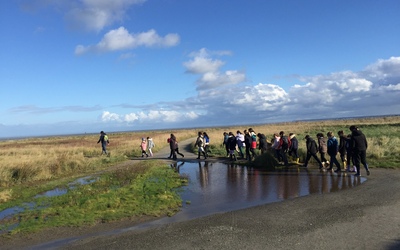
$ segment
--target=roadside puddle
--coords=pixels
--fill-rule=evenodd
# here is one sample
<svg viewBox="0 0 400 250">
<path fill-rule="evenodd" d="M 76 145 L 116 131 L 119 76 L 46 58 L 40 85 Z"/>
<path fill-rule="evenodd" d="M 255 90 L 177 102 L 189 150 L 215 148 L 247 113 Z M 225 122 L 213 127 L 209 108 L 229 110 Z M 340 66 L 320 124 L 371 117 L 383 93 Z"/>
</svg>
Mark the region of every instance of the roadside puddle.
<svg viewBox="0 0 400 250">
<path fill-rule="evenodd" d="M 143 229 L 178 222 L 194 219 L 214 214 L 237 210 L 256 206 L 314 194 L 322 194 L 344 190 L 356 187 L 366 181 L 367 179 L 363 177 L 356 177 L 351 173 L 344 173 L 338 174 L 330 172 L 320 172 L 316 169 L 309 169 L 293 167 L 272 171 L 267 171 L 233 164 L 215 163 L 201 161 L 199 162 L 174 162 L 170 167 L 189 179 L 188 185 L 181 188 L 182 206 L 181 211 L 170 217 L 165 217 L 149 222 L 140 224 L 130 227 L 97 234 L 96 236 L 107 236 L 119 234 L 127 231 Z M 61 239 L 43 244 L 31 249 L 54 248 L 59 247 L 70 243 L 74 241 L 88 237 L 93 237 L 94 235 L 85 236 Z"/>
</svg>

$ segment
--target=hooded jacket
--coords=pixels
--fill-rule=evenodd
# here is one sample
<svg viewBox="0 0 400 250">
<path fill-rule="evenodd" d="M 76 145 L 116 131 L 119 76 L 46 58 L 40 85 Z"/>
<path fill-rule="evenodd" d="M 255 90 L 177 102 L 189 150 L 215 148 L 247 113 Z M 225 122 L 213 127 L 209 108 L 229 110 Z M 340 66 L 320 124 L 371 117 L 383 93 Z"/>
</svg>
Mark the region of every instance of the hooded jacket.
<svg viewBox="0 0 400 250">
<path fill-rule="evenodd" d="M 316 154 L 318 151 L 317 145 L 314 139 L 310 138 L 308 138 L 306 142 L 307 152 L 307 154 Z"/>
<path fill-rule="evenodd" d="M 368 146 L 367 141 L 365 135 L 361 132 L 362 131 L 357 129 L 352 131 L 351 142 L 351 148 L 355 151 L 361 151 L 366 150 Z"/>
</svg>

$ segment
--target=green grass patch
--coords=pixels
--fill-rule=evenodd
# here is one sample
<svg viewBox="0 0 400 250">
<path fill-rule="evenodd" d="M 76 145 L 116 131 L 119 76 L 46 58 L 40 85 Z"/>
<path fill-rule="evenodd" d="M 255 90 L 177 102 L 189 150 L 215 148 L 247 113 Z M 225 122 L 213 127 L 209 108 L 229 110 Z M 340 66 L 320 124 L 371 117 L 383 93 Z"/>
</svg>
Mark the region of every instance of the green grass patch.
<svg viewBox="0 0 400 250">
<path fill-rule="evenodd" d="M 67 194 L 55 197 L 44 197 L 36 200 L 37 205 L 35 210 L 28 210 L 18 215 L 19 219 L 19 224 L 11 233 L 35 231 L 47 227 L 70 226 L 90 225 L 102 222 L 114 221 L 122 219 L 145 215 L 156 216 L 167 215 L 171 215 L 177 212 L 182 204 L 182 201 L 178 194 L 179 188 L 185 183 L 179 175 L 168 166 L 160 166 L 157 162 L 149 161 L 144 163 L 136 170 L 135 166 L 109 173 L 102 174 L 94 183 L 76 186 L 75 188 L 69 190 Z"/>
</svg>

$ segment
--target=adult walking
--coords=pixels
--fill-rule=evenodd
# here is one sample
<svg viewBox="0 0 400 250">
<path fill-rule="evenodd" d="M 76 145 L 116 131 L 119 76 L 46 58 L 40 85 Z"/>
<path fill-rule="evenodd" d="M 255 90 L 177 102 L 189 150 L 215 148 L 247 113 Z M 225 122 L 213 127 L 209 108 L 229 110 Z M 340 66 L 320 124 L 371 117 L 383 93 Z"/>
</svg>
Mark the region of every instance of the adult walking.
<svg viewBox="0 0 400 250">
<path fill-rule="evenodd" d="M 367 175 L 370 175 L 370 171 L 366 160 L 366 151 L 368 147 L 368 144 L 365 136 L 362 132 L 357 126 L 353 125 L 349 128 L 352 133 L 351 140 L 351 146 L 357 172 L 354 176 L 360 176 L 360 163 L 362 163 L 367 173 Z"/>
<path fill-rule="evenodd" d="M 177 146 L 176 138 L 174 134 L 171 134 L 169 140 L 170 148 L 171 152 L 169 157 L 167 158 L 169 158 L 173 157 L 171 158 L 175 160 L 177 159 L 176 152 L 176 144 Z"/>
<path fill-rule="evenodd" d="M 103 131 L 102 132 L 101 130 L 99 139 L 97 143 L 100 143 L 101 142 L 102 147 L 102 151 L 101 155 L 102 154 L 108 155 L 107 148 L 107 146 L 109 143 L 108 135 Z"/>
<path fill-rule="evenodd" d="M 262 154 L 266 153 L 268 149 L 268 147 L 267 140 L 265 135 L 261 133 L 258 133 L 257 135 L 259 139 L 259 149 L 261 153 Z"/>
<path fill-rule="evenodd" d="M 344 134 L 343 130 L 339 130 L 341 131 L 338 131 L 339 141 L 339 145 L 338 149 L 343 166 L 343 169 L 346 169 L 347 163 L 347 158 L 346 141 L 347 139 L 345 135 Z"/>
<path fill-rule="evenodd" d="M 320 160 L 317 155 L 318 150 L 317 145 L 314 139 L 313 139 L 308 135 L 305 136 L 306 142 L 307 154 L 305 162 L 303 166 L 306 167 L 308 167 L 308 163 L 312 156 L 316 161 L 317 161 L 319 165 L 319 169 L 322 170 L 323 168 L 322 162 Z"/>
</svg>

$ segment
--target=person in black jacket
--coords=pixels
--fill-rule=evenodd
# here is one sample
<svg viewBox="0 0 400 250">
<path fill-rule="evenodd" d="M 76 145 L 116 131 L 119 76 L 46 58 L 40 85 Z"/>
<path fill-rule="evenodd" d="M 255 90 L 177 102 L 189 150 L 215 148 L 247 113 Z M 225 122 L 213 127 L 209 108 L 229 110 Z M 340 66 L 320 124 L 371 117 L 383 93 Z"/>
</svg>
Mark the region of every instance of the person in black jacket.
<svg viewBox="0 0 400 250">
<path fill-rule="evenodd" d="M 304 167 L 307 167 L 310 159 L 312 157 L 317 161 L 319 165 L 319 169 L 322 170 L 323 168 L 322 162 L 320 160 L 317 156 L 318 148 L 316 143 L 314 139 L 313 139 L 308 135 L 306 135 L 305 138 L 306 139 L 307 155 L 305 162 Z"/>
<path fill-rule="evenodd" d="M 259 139 L 259 148 L 261 152 L 261 154 L 262 154 L 266 153 L 268 148 L 267 149 L 267 145 L 266 136 L 264 134 L 260 133 L 257 134 L 257 135 Z"/>
<path fill-rule="evenodd" d="M 346 169 L 347 165 L 347 158 L 346 141 L 347 139 L 342 130 L 341 130 L 339 131 L 338 132 L 339 140 L 339 144 L 338 151 L 340 155 L 340 158 L 343 164 L 343 169 Z"/>
<path fill-rule="evenodd" d="M 254 150 L 252 152 L 252 156 L 250 152 L 251 152 L 251 144 L 252 140 L 250 134 L 247 130 L 244 130 L 244 135 L 245 141 L 244 139 L 245 145 L 246 157 L 247 158 L 245 159 L 250 161 L 255 155 Z"/>
<path fill-rule="evenodd" d="M 364 134 L 359 130 L 357 126 L 352 125 L 349 129 L 352 133 L 351 140 L 351 146 L 357 172 L 354 176 L 360 176 L 360 163 L 362 163 L 367 173 L 367 175 L 370 175 L 370 171 L 368 167 L 368 165 L 366 161 L 366 151 L 368 146 L 366 138 Z"/>
<path fill-rule="evenodd" d="M 229 154 L 230 160 L 232 160 L 236 161 L 237 159 L 235 155 L 235 154 L 237 143 L 236 137 L 234 136 L 232 132 L 229 132 L 228 134 L 228 138 L 227 142 L 229 149 Z"/>
<path fill-rule="evenodd" d="M 108 135 L 103 131 L 102 132 L 101 130 L 99 139 L 97 143 L 100 143 L 101 141 L 102 149 L 102 154 L 104 153 L 105 155 L 109 155 L 109 153 L 107 151 L 107 146 L 109 143 Z"/>
</svg>

